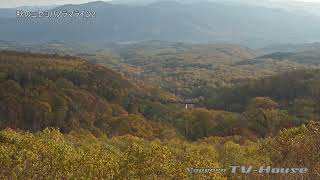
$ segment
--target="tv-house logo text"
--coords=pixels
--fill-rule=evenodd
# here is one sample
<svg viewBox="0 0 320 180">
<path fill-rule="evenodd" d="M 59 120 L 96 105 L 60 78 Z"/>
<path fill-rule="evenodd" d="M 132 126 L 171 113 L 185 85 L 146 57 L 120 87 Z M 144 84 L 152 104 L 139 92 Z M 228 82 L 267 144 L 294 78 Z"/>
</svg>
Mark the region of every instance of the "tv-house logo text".
<svg viewBox="0 0 320 180">
<path fill-rule="evenodd" d="M 308 172 L 308 168 L 304 167 L 280 167 L 262 166 L 258 167 L 248 166 L 230 166 L 228 169 L 224 168 L 189 168 L 187 169 L 189 173 L 193 174 L 197 174 L 214 173 L 214 172 L 217 173 L 217 172 L 224 173 L 228 171 L 229 171 L 233 174 L 239 173 L 244 174 L 254 173 L 267 174 L 303 174 Z"/>
</svg>

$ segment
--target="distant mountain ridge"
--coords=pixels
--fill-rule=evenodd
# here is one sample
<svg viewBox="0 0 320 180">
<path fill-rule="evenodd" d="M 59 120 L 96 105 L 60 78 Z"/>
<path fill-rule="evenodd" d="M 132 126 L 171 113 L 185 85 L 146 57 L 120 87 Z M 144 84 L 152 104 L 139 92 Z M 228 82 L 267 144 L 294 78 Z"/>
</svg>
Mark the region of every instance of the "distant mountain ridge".
<svg viewBox="0 0 320 180">
<path fill-rule="evenodd" d="M 257 49 L 257 52 L 264 54 L 268 54 L 278 52 L 300 52 L 314 50 L 319 50 L 320 48 L 320 42 L 314 42 L 314 43 L 296 44 L 279 44 L 267 46 L 259 49 Z"/>
<path fill-rule="evenodd" d="M 164 1 L 141 6 L 133 6 L 113 4 L 106 2 L 94 2 L 77 5 L 65 5 L 54 8 L 57 10 L 87 10 L 96 12 L 97 17 L 89 19 L 76 18 L 46 19 L 19 19 L 2 16 L 0 18 L 1 29 L 0 30 L 0 39 L 4 40 L 28 42 L 39 42 L 52 41 L 56 40 L 90 42 L 99 43 L 112 42 L 156 40 L 194 42 L 236 43 L 246 45 L 252 47 L 261 47 L 269 44 L 282 43 L 301 43 L 320 40 L 320 26 L 318 22 L 318 16 L 290 12 L 277 9 L 253 6 L 236 3 L 203 2 L 184 4 L 172 1 Z"/>
</svg>

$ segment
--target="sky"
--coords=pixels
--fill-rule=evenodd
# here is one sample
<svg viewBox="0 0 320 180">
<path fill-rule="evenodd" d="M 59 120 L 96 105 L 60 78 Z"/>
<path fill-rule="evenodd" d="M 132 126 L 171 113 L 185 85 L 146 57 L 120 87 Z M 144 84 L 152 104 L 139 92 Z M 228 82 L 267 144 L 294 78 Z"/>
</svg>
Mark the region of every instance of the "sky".
<svg viewBox="0 0 320 180">
<path fill-rule="evenodd" d="M 96 0 L 53 0 L 55 1 L 49 0 L 0 0 L 0 8 L 21 7 L 19 6 L 43 6 L 54 5 L 71 4 L 79 4 L 86 3 L 92 1 L 98 1 Z"/>
<path fill-rule="evenodd" d="M 53 5 L 72 4 L 79 4 L 88 2 L 93 1 L 98 1 L 96 0 L 53 0 L 55 1 L 49 0 L 0 0 L 0 8 L 6 8 L 24 6 L 42 6 Z M 288 1 L 296 1 L 313 2 L 319 2 L 320 4 L 320 0 L 272 0 L 275 1 L 281 1 L 279 2 Z M 107 1 L 109 0 L 105 0 L 103 1 Z M 258 1 L 260 0 L 256 0 Z"/>
</svg>

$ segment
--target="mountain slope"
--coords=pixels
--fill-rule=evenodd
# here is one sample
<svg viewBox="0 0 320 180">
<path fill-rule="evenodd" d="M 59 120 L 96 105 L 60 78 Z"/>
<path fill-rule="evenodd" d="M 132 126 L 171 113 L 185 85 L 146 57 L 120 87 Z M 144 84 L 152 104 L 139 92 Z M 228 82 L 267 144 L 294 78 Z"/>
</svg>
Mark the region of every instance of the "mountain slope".
<svg viewBox="0 0 320 180">
<path fill-rule="evenodd" d="M 320 63 L 320 54 L 319 49 L 311 49 L 311 50 L 296 52 L 278 52 L 265 55 L 257 58 L 258 59 L 272 59 L 280 61 L 284 61 L 284 60 L 298 63 L 302 64 L 313 65 L 319 65 Z"/>
<path fill-rule="evenodd" d="M 157 136 L 154 132 L 161 133 L 158 128 L 164 127 L 164 124 L 148 121 L 147 118 L 151 119 L 155 115 L 159 117 L 158 120 L 168 118 L 170 112 L 162 106 L 160 102 L 168 100 L 165 95 L 161 91 L 153 90 L 147 87 L 140 87 L 131 83 L 119 74 L 102 66 L 94 65 L 76 57 L 38 54 L 22 53 L 11 51 L 1 51 L 0 57 L 0 128 L 8 127 L 34 131 L 38 131 L 48 127 L 58 127 L 64 132 L 68 132 L 72 130 L 87 129 L 95 133 L 105 133 L 109 135 L 126 133 L 149 138 Z M 156 104 L 159 114 L 153 114 L 151 110 Z"/>
<path fill-rule="evenodd" d="M 255 59 L 255 53 L 250 49 L 241 46 L 228 44 L 198 44 L 178 43 L 159 41 L 145 41 L 147 42 L 134 43 L 127 45 L 115 45 L 110 47 L 113 51 L 103 50 L 81 55 L 92 62 L 105 65 L 123 74 L 130 79 L 135 80 L 139 80 L 147 84 L 162 88 L 185 99 L 200 98 L 209 91 L 223 87 L 237 84 L 241 84 L 251 79 L 255 79 L 300 68 L 308 68 L 310 65 L 300 64 L 295 62 L 274 60 L 275 59 L 267 59 L 261 60 Z"/>
<path fill-rule="evenodd" d="M 320 104 L 320 70 L 308 70 L 298 70 L 260 79 L 254 81 L 250 81 L 242 85 L 235 86 L 231 88 L 223 88 L 215 94 L 208 94 L 207 98 L 204 101 L 204 105 L 209 108 L 240 112 L 245 111 L 245 107 L 253 97 L 269 97 L 279 102 L 283 109 L 288 109 L 293 114 L 307 119 L 311 118 L 319 119 L 320 111 L 319 102 Z"/>
<path fill-rule="evenodd" d="M 320 49 L 320 44 L 319 42 L 315 42 L 313 43 L 295 44 L 276 44 L 267 46 L 256 50 L 257 53 L 264 55 L 270 54 L 278 52 L 299 52 L 315 50 Z"/>
</svg>

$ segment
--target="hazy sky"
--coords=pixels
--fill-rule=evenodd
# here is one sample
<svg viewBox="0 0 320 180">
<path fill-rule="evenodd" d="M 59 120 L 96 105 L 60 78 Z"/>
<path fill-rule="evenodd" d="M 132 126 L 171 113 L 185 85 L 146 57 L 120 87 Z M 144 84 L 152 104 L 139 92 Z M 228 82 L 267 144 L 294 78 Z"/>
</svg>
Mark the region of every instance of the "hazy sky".
<svg viewBox="0 0 320 180">
<path fill-rule="evenodd" d="M 53 0 L 55 1 L 49 0 L 0 0 L 0 8 L 14 7 L 21 6 L 36 6 L 51 5 L 70 4 L 79 4 L 88 2 L 93 1 L 98 1 L 96 0 Z M 271 0 L 274 1 L 297 1 L 314 2 L 319 2 L 320 4 L 320 0 Z M 107 1 L 109 0 L 104 0 Z M 258 1 L 260 0 L 256 0 Z"/>
<path fill-rule="evenodd" d="M 92 1 L 98 1 L 96 0 L 0 0 L 0 7 L 3 8 L 10 7 L 27 6 L 39 6 L 54 5 L 71 4 L 77 4 L 86 3 Z M 105 0 L 103 1 L 107 1 L 109 0 Z"/>
</svg>

